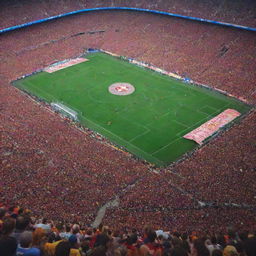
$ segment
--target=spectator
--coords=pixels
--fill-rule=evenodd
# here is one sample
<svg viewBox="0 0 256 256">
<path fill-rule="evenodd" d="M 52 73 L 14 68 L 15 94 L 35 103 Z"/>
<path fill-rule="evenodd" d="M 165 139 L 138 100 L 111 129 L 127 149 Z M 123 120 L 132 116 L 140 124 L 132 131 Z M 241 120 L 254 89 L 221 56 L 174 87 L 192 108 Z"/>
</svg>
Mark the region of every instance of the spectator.
<svg viewBox="0 0 256 256">
<path fill-rule="evenodd" d="M 3 219 L 6 213 L 6 212 L 5 208 L 0 208 L 0 234 L 1 232 L 3 221 Z"/>
<path fill-rule="evenodd" d="M 227 245 L 224 250 L 223 252 L 223 256 L 237 256 L 239 255 L 235 247 L 231 245 Z"/>
<path fill-rule="evenodd" d="M 172 248 L 170 252 L 170 256 L 186 256 L 188 255 L 185 249 L 181 247 L 174 247 L 176 248 Z"/>
<path fill-rule="evenodd" d="M 160 256 L 162 253 L 162 247 L 160 247 L 159 244 L 154 243 L 157 236 L 155 231 L 151 231 L 151 230 L 147 232 L 147 238 L 146 242 L 142 245 L 141 245 L 139 249 L 139 253 L 143 256 L 151 255 Z"/>
<path fill-rule="evenodd" d="M 59 233 L 59 235 L 61 238 L 62 239 L 68 240 L 71 235 L 72 235 L 71 230 L 71 229 L 70 225 L 64 225 L 64 231 Z"/>
<path fill-rule="evenodd" d="M 228 234 L 228 239 L 227 244 L 229 245 L 236 246 L 236 245 L 238 242 L 238 238 L 236 233 L 233 229 L 229 229 Z"/>
<path fill-rule="evenodd" d="M 220 244 L 220 248 L 223 250 L 224 249 L 226 245 L 226 241 L 224 235 L 222 234 L 218 234 L 216 240 L 218 241 L 216 241 L 219 246 Z"/>
<path fill-rule="evenodd" d="M 171 237 L 168 237 L 168 239 L 164 241 L 162 245 L 163 247 L 163 256 L 169 256 L 170 254 L 171 248 L 172 250 L 171 244 L 171 240 L 170 242 Z"/>
<path fill-rule="evenodd" d="M 214 249 L 213 245 L 210 239 L 206 239 L 205 241 L 205 245 L 209 251 L 210 252 L 210 256 L 211 256 L 211 254 Z"/>
<path fill-rule="evenodd" d="M 118 247 L 120 248 L 115 249 L 114 254 L 114 256 L 129 256 L 133 254 L 129 254 L 127 251 L 127 248 L 123 247 Z"/>
<path fill-rule="evenodd" d="M 110 237 L 106 234 L 104 233 L 100 233 L 102 234 L 98 234 L 96 240 L 95 245 L 94 243 L 94 247 L 92 251 L 92 252 L 98 254 L 96 253 L 101 252 L 103 253 L 104 251 L 105 255 L 109 250 L 113 249 L 111 248 L 112 244 L 112 241 Z"/>
<path fill-rule="evenodd" d="M 127 249 L 127 255 L 130 256 L 137 256 L 139 252 L 138 249 L 137 245 L 137 241 L 138 239 L 137 234 L 133 233 L 135 234 L 131 234 L 127 239 L 125 245 Z"/>
<path fill-rule="evenodd" d="M 18 244 L 19 242 L 20 244 L 20 237 L 21 235 L 26 229 L 29 225 L 30 221 L 29 217 L 27 216 L 18 215 L 16 219 L 16 226 L 15 230 L 12 235 L 16 240 Z"/>
<path fill-rule="evenodd" d="M 256 236 L 254 235 L 248 235 L 248 237 L 244 242 L 244 248 L 247 255 L 248 256 L 255 256 L 256 254 Z"/>
<path fill-rule="evenodd" d="M 47 230 L 47 231 L 51 229 L 51 224 L 49 223 L 47 223 L 47 218 L 42 218 L 44 219 L 39 220 L 39 223 L 35 225 L 35 228 L 41 228 Z"/>
<path fill-rule="evenodd" d="M 13 237 L 11 235 L 14 230 L 15 226 L 15 221 L 14 219 L 10 217 L 7 217 L 3 219 L 2 229 L 2 233 L 0 236 L 0 255 L 7 256 L 13 256 L 16 254 L 17 244 L 16 239 Z"/>
<path fill-rule="evenodd" d="M 220 244 L 217 243 L 217 239 L 216 236 L 212 236 L 211 239 L 212 248 L 214 249 L 218 249 L 221 250 L 221 248 L 222 248 Z"/>
<path fill-rule="evenodd" d="M 54 256 L 70 256 L 71 247 L 69 242 L 67 241 L 63 241 L 59 243 L 56 247 L 55 253 Z"/>
<path fill-rule="evenodd" d="M 171 241 L 172 247 L 175 248 L 177 247 L 181 248 L 182 246 L 182 240 L 175 236 L 174 236 Z"/>
<path fill-rule="evenodd" d="M 32 240 L 32 246 L 38 248 L 38 249 L 42 249 L 42 248 L 44 244 L 47 240 L 46 234 L 45 230 L 41 228 L 36 228 L 38 229 L 34 230 Z"/>
<path fill-rule="evenodd" d="M 187 256 L 188 254 L 185 248 L 183 248 L 183 242 L 180 238 L 179 239 L 180 235 L 174 235 L 171 241 L 172 247 L 171 251 L 169 252 L 173 255 L 181 256 L 183 255 Z M 178 234 L 177 231 L 176 234 Z"/>
<path fill-rule="evenodd" d="M 107 248 L 102 246 L 98 246 L 100 247 L 93 248 L 88 254 L 88 256 L 107 256 Z"/>
<path fill-rule="evenodd" d="M 16 256 L 40 256 L 41 254 L 40 249 L 36 248 L 37 247 L 32 247 L 32 232 L 30 231 L 24 231 L 20 236 L 20 242 L 17 249 Z"/>
<path fill-rule="evenodd" d="M 44 253 L 48 256 L 48 255 L 50 256 L 54 256 L 56 248 L 56 247 L 59 243 L 63 241 L 64 240 L 61 240 L 54 242 L 48 240 L 46 243 L 42 244 L 43 250 Z M 49 239 L 48 235 L 47 238 Z"/>
<path fill-rule="evenodd" d="M 201 239 L 196 239 L 194 242 L 193 246 L 195 255 L 198 256 L 210 256 L 210 252 L 209 251 L 205 245 L 205 242 Z"/>
<path fill-rule="evenodd" d="M 78 244 L 78 240 L 76 236 L 77 235 L 72 235 L 68 238 L 70 239 L 68 240 L 70 244 L 71 248 L 70 252 L 70 256 L 80 256 L 80 254 L 79 250 L 80 244 Z"/>
<path fill-rule="evenodd" d="M 187 253 L 188 254 L 190 254 L 191 250 L 190 251 L 190 246 L 188 242 L 188 237 L 187 233 L 183 233 L 181 236 L 182 241 L 181 246 Z"/>
<path fill-rule="evenodd" d="M 77 238 L 77 243 L 78 241 L 79 245 L 83 237 L 80 232 L 80 226 L 78 224 L 74 224 L 72 227 L 72 231 L 71 229 L 73 236 L 74 234 Z"/>
<path fill-rule="evenodd" d="M 214 249 L 212 252 L 212 256 L 223 256 L 223 254 L 222 250 L 218 249 Z"/>
</svg>

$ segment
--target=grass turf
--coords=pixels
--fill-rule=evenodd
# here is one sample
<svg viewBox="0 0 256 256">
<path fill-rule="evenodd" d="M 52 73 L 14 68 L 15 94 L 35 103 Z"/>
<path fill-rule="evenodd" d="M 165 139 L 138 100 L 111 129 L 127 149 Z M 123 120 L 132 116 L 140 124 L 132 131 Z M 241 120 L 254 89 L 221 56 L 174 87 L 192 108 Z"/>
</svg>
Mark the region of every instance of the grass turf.
<svg viewBox="0 0 256 256">
<path fill-rule="evenodd" d="M 198 145 L 194 142 L 181 137 L 228 108 L 236 109 L 241 113 L 248 111 L 250 107 L 238 101 L 207 89 L 185 83 L 160 74 L 150 70 L 139 67 L 122 60 L 103 53 L 93 53 L 85 57 L 90 60 L 52 73 L 41 72 L 23 79 L 15 81 L 14 85 L 48 102 L 60 102 L 78 112 L 79 121 L 84 125 L 100 133 L 116 144 L 124 147 L 134 154 L 158 166 L 162 166 L 176 160 L 184 154 Z M 115 82 L 127 82 L 135 86 L 135 91 L 132 95 L 122 96 L 113 95 L 108 92 L 108 87 Z"/>
</svg>

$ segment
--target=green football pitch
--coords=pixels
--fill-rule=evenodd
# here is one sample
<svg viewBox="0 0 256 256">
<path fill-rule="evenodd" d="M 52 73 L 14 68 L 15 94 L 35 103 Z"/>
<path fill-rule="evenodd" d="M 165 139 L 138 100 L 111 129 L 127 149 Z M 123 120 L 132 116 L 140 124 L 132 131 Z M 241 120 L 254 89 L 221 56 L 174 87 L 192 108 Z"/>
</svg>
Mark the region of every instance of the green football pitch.
<svg viewBox="0 0 256 256">
<path fill-rule="evenodd" d="M 174 79 L 145 68 L 140 67 L 115 57 L 102 53 L 92 53 L 85 56 L 89 61 L 78 64 L 52 73 L 40 72 L 14 82 L 15 86 L 49 103 L 58 102 L 77 112 L 79 123 L 101 134 L 117 145 L 139 157 L 158 166 L 164 166 L 176 160 L 186 153 L 197 147 L 197 144 L 193 141 L 181 137 L 191 131 L 228 108 L 235 109 L 242 114 L 248 111 L 250 107 L 233 98 L 227 97 L 219 93 Z M 132 94 L 124 96 L 111 94 L 108 90 L 109 85 L 119 82 L 131 83 L 136 88 Z"/>
</svg>

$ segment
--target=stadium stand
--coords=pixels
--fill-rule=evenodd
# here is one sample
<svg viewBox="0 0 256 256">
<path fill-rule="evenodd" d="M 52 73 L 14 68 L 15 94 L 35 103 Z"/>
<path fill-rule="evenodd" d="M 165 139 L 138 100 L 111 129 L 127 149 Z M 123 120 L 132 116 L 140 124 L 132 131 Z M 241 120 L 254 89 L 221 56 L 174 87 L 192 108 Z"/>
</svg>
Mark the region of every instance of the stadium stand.
<svg viewBox="0 0 256 256">
<path fill-rule="evenodd" d="M 89 255 L 94 256 L 98 255 L 103 256 L 121 256 L 119 255 L 139 256 L 156 255 L 161 256 L 168 255 L 172 256 L 179 255 L 202 255 L 206 256 L 215 255 L 244 255 L 253 256 L 256 252 L 256 234 L 245 231 L 237 232 L 231 228 L 225 233 L 209 233 L 206 231 L 202 233 L 195 232 L 181 233 L 176 230 L 154 230 L 150 225 L 146 225 L 141 229 L 132 228 L 128 229 L 118 229 L 103 225 L 93 229 L 87 226 L 83 223 L 75 222 L 76 223 L 60 221 L 56 222 L 47 219 L 42 216 L 36 218 L 30 210 L 17 207 L 8 207 L 1 205 L 0 212 L 0 254 L 7 256 L 11 255 L 58 256 L 84 256 Z"/>
<path fill-rule="evenodd" d="M 213 20 L 215 20 L 247 26 L 256 27 L 255 16 L 256 3 L 252 0 L 237 1 L 227 0 L 223 1 L 217 0 L 211 0 L 207 1 L 199 0 L 179 0 L 181 1 L 173 0 L 168 2 L 159 0 L 153 1 L 139 0 L 141 1 L 132 0 L 126 1 L 128 0 L 99 0 L 95 1 L 89 0 L 74 0 L 76 1 L 65 0 L 61 1 L 61 4 L 56 0 L 50 2 L 46 1 L 21 1 L 12 0 L 8 1 L 4 1 L 1 5 L 1 11 L 0 22 L 1 26 L 0 29 L 24 23 L 65 13 L 82 9 L 105 7 L 128 7 L 143 8 L 162 11 L 165 11 L 182 15 L 191 16 Z"/>
<path fill-rule="evenodd" d="M 70 224 L 79 223 L 84 227 L 79 232 L 93 234 L 85 226 L 93 222 L 100 207 L 118 196 L 120 203 L 118 208 L 107 209 L 103 222 L 121 232 L 122 246 L 131 242 L 127 240 L 127 234 L 134 228 L 139 229 L 141 237 L 144 225 L 150 224 L 154 230 L 163 229 L 171 231 L 187 232 L 194 231 L 200 237 L 220 232 L 227 232 L 227 227 L 231 226 L 238 230 L 256 231 L 256 184 L 255 140 L 256 114 L 255 110 L 256 96 L 255 84 L 256 78 L 256 55 L 255 33 L 144 13 L 113 11 L 103 11 L 73 16 L 1 35 L 0 56 L 0 90 L 1 94 L 0 111 L 0 131 L 1 135 L 0 156 L 0 201 L 6 205 L 19 205 L 31 209 L 37 220 L 43 217 L 53 220 L 52 230 L 62 220 L 69 220 Z M 71 121 L 51 112 L 43 103 L 39 104 L 10 85 L 11 81 L 57 61 L 78 56 L 88 48 L 99 48 L 147 62 L 174 73 L 191 78 L 196 81 L 227 92 L 251 104 L 254 108 L 240 122 L 211 141 L 185 160 L 161 169 L 157 169 L 130 155 L 110 147 L 105 139 L 96 135 L 92 131 L 78 129 Z M 183 1 L 96 1 L 61 1 L 23 1 L 3 1 L 0 10 L 0 26 L 3 28 L 83 8 L 118 5 L 123 4 L 127 6 L 156 9 L 210 19 L 217 20 L 255 27 L 255 1 L 198 1 Z M 13 221 L 8 218 L 3 220 L 10 230 L 2 235 L 8 236 L 12 233 Z M 81 248 L 88 248 L 88 242 L 83 234 Z M 243 235 L 239 240 L 249 243 Z M 113 233 L 110 241 L 117 241 Z M 101 33 L 88 33 L 92 31 L 105 31 Z M 108 241 L 109 237 L 104 237 L 103 241 Z M 13 215 L 13 211 L 9 211 L 8 215 Z M 15 245 L 15 239 L 9 239 Z M 62 230 L 61 224 L 57 231 Z M 33 231 L 31 224 L 29 230 Z"/>
</svg>

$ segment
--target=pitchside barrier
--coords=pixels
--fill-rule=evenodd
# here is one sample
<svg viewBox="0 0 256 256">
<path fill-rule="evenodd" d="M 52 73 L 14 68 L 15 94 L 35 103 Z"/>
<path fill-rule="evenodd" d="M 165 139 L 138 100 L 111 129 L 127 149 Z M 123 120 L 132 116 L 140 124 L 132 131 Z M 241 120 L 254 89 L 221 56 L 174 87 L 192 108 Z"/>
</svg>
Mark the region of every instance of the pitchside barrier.
<svg viewBox="0 0 256 256">
<path fill-rule="evenodd" d="M 201 22 L 217 25 L 225 26 L 233 28 L 256 32 L 256 28 L 249 27 L 240 25 L 217 21 L 195 17 L 181 15 L 162 11 L 146 9 L 139 8 L 125 7 L 102 7 L 98 8 L 83 9 L 75 11 L 74 11 L 46 18 L 14 26 L 3 29 L 0 30 L 0 34 L 26 27 L 38 24 L 57 19 L 64 17 L 73 15 L 81 13 L 91 12 L 94 11 L 115 10 L 121 10 L 134 11 L 151 13 L 169 16 L 179 18 Z"/>
</svg>

